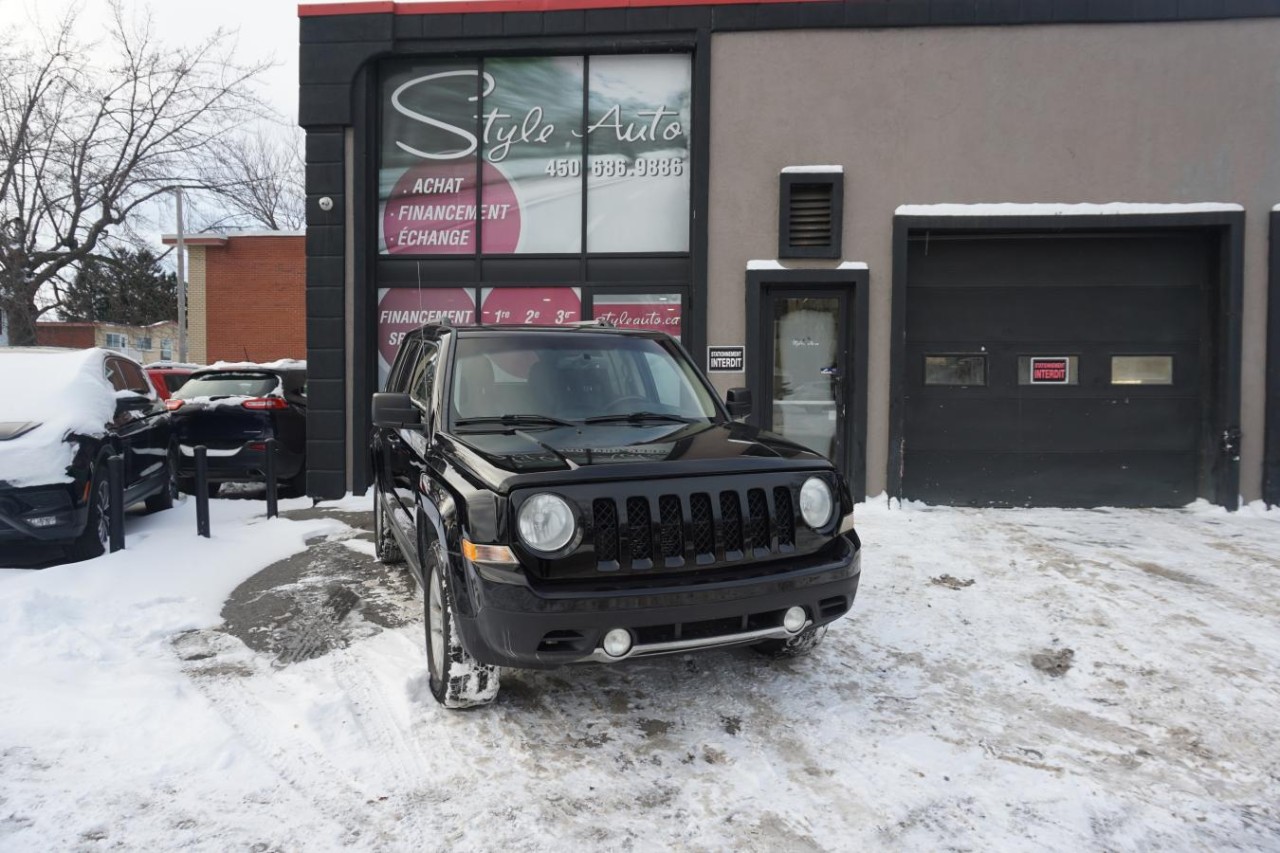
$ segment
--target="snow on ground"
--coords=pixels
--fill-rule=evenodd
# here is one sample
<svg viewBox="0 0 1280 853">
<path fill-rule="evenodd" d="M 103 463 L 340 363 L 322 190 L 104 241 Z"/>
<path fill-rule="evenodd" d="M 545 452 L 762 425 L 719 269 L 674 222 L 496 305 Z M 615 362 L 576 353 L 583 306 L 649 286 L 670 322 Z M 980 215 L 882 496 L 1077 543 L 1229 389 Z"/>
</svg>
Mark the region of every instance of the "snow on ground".
<svg viewBox="0 0 1280 853">
<path fill-rule="evenodd" d="M 0 571 L 0 843 L 4 850 L 99 849 L 406 850 L 410 849 L 621 850 L 996 849 L 1000 850 L 1273 849 L 1280 847 L 1280 584 L 1280 514 L 1252 507 L 1234 515 L 1202 505 L 1183 510 L 977 510 L 887 506 L 882 499 L 859 508 L 865 573 L 857 604 L 810 659 L 773 663 L 742 649 L 544 672 L 505 671 L 503 693 L 493 708 L 453 713 L 434 706 L 426 688 L 420 598 L 401 570 L 373 563 L 366 538 L 368 500 L 354 499 L 328 510 L 290 501 L 295 520 L 264 521 L 259 501 L 214 501 L 212 541 L 192 537 L 194 502 L 136 522 L 125 553 L 41 572 Z"/>
</svg>

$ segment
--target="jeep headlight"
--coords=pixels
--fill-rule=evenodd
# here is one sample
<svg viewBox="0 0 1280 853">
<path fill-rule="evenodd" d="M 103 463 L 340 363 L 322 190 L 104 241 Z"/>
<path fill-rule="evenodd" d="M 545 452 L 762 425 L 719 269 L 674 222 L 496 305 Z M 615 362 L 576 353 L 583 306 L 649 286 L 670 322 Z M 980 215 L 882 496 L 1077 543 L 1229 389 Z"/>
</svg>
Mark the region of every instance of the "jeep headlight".
<svg viewBox="0 0 1280 853">
<path fill-rule="evenodd" d="M 828 484 L 823 480 L 817 477 L 810 477 L 803 484 L 800 491 L 800 509 L 803 519 L 810 527 L 817 529 L 823 527 L 830 521 L 834 508 L 834 500 L 832 492 Z"/>
<path fill-rule="evenodd" d="M 538 493 L 525 500 L 520 507 L 517 521 L 519 534 L 524 543 L 534 550 L 545 553 L 555 552 L 565 547 L 573 538 L 576 528 L 574 514 L 569 504 L 561 497 L 548 493 Z"/>
</svg>

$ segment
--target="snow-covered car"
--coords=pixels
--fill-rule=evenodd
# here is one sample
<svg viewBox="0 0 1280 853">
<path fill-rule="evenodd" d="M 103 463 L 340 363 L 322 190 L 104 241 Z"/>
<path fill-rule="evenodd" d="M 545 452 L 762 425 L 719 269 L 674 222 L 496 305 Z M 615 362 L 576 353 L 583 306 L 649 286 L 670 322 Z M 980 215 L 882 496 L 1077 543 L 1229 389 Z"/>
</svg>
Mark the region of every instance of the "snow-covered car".
<svg viewBox="0 0 1280 853">
<path fill-rule="evenodd" d="M 110 495 L 106 459 L 116 453 L 123 458 L 125 505 L 145 501 L 149 512 L 170 508 L 176 496 L 176 454 L 171 441 L 170 424 L 163 405 L 137 361 L 104 349 L 0 348 L 0 550 L 16 541 L 63 544 L 73 560 L 87 559 L 102 554 L 108 544 Z"/>
<path fill-rule="evenodd" d="M 264 481 L 267 464 L 267 440 L 276 439 L 276 481 L 297 495 L 305 493 L 306 409 L 306 362 L 295 360 L 282 360 L 264 364 L 221 362 L 194 372 L 165 403 L 173 419 L 173 430 L 179 449 L 179 481 L 181 490 L 192 492 L 195 488 L 195 446 L 206 446 L 210 495 L 216 494 L 223 482 Z"/>
<path fill-rule="evenodd" d="M 730 390 L 726 406 L 678 343 L 665 334 L 583 324 L 572 328 L 426 326 L 405 336 L 384 392 L 373 396 L 374 527 L 377 556 L 386 563 L 407 560 L 425 592 L 429 688 L 447 708 L 486 704 L 498 694 L 499 667 L 544 668 L 746 644 L 776 657 L 806 654 L 853 604 L 860 576 L 860 542 L 852 526 L 852 500 L 846 480 L 829 460 L 793 442 L 733 419 L 750 409 L 746 389 Z"/>
</svg>

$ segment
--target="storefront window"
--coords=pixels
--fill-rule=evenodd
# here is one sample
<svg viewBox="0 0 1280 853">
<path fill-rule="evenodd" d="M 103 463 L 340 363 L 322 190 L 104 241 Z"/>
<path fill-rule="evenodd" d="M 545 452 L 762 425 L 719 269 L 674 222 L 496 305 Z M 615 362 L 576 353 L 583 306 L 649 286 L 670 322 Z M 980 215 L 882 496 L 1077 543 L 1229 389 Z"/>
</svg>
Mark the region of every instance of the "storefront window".
<svg viewBox="0 0 1280 853">
<path fill-rule="evenodd" d="M 691 117 L 691 64 L 689 55 L 651 55 L 539 57 L 418 61 L 388 65 L 381 86 L 382 114 L 379 173 L 379 250 L 382 255 L 575 254 L 583 250 L 583 193 L 586 189 L 586 250 L 595 253 L 687 252 L 689 247 L 689 128 Z"/>
<path fill-rule="evenodd" d="M 688 55 L 592 56 L 590 64 L 588 127 L 588 252 L 688 252 L 690 177 L 689 173 L 690 61 Z"/>
<path fill-rule="evenodd" d="M 477 247 L 477 138 L 472 131 L 478 90 L 478 65 L 476 61 L 423 61 L 388 76 L 383 85 L 383 117 L 379 179 L 379 249 L 381 254 L 406 255 L 474 254 Z M 490 202 L 501 205 L 501 201 L 495 197 Z"/>
</svg>

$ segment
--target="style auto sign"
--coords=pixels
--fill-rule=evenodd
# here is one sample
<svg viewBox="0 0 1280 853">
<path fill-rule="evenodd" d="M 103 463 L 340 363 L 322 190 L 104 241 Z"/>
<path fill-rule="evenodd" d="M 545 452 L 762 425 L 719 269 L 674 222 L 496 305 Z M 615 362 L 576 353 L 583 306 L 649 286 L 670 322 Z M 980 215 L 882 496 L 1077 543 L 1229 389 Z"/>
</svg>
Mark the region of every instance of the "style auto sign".
<svg viewBox="0 0 1280 853">
<path fill-rule="evenodd" d="M 578 56 L 422 61 L 389 75 L 384 82 L 384 109 L 380 150 L 381 250 L 384 254 L 575 253 L 582 250 L 582 196 L 585 186 L 594 251 L 685 251 L 687 226 L 673 231 L 669 215 L 687 216 L 689 58 L 677 55 L 590 57 L 590 80 L 586 79 L 587 58 Z M 627 191 L 609 186 L 626 181 Z"/>
</svg>

